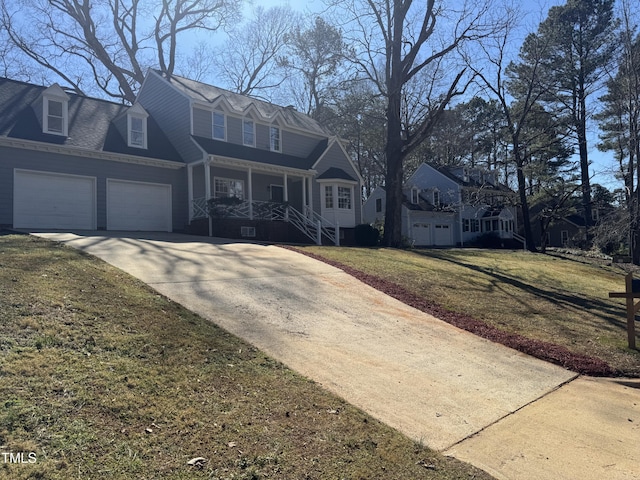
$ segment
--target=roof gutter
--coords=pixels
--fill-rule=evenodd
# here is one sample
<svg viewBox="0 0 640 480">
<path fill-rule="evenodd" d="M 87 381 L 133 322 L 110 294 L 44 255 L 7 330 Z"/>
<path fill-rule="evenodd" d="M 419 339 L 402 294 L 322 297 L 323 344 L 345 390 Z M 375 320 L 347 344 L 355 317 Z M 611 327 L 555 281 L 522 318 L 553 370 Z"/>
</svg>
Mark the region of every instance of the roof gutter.
<svg viewBox="0 0 640 480">
<path fill-rule="evenodd" d="M 0 147 L 9 147 L 37 151 L 51 153 L 56 153 L 100 160 L 113 161 L 117 162 L 135 164 L 160 168 L 179 169 L 186 166 L 185 162 L 180 162 L 116 153 L 91 150 L 78 147 L 55 145 L 36 141 L 20 139 L 15 139 L 7 137 L 0 137 Z"/>
</svg>

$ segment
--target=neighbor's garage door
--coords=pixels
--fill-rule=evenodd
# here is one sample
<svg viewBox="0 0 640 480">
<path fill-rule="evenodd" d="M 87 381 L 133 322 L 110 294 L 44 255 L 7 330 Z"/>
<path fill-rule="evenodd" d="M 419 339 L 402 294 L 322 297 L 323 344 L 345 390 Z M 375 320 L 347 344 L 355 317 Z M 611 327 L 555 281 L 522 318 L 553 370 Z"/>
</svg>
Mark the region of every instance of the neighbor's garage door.
<svg viewBox="0 0 640 480">
<path fill-rule="evenodd" d="M 136 182 L 108 179 L 107 184 L 107 230 L 142 231 L 172 231 L 171 185 Z"/>
<path fill-rule="evenodd" d="M 14 228 L 78 229 L 96 230 L 96 177 L 56 174 L 47 172 L 20 170 L 14 170 L 14 215 L 13 220 Z"/>
<path fill-rule="evenodd" d="M 415 246 L 427 246 L 432 245 L 431 232 L 431 227 L 429 223 L 417 222 L 413 224 L 413 238 Z"/>
<path fill-rule="evenodd" d="M 441 224 L 439 225 L 435 225 L 435 235 L 434 242 L 436 246 L 445 246 L 452 245 L 452 229 L 450 224 Z"/>
</svg>

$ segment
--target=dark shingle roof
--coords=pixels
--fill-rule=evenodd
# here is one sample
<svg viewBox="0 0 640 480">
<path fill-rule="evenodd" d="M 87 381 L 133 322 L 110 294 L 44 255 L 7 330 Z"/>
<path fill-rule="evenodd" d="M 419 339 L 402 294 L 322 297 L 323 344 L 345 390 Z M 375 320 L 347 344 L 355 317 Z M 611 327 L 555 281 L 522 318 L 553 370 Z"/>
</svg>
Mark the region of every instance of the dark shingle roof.
<svg viewBox="0 0 640 480">
<path fill-rule="evenodd" d="M 317 148 L 313 151 L 309 157 L 304 158 L 280 153 L 231 143 L 223 141 L 211 139 L 203 137 L 194 136 L 192 137 L 209 155 L 216 155 L 275 166 L 305 170 L 311 169 L 316 160 Z"/>
<path fill-rule="evenodd" d="M 68 137 L 43 133 L 42 127 L 34 109 L 34 104 L 46 88 L 4 78 L 0 78 L 0 136 L 88 149 L 93 151 L 125 154 L 157 159 L 176 161 L 182 161 L 179 155 L 152 117 L 147 118 L 147 149 L 129 147 L 126 140 L 112 123 L 115 118 L 125 113 L 128 107 L 123 105 L 69 93 L 68 111 L 69 115 Z"/>
<path fill-rule="evenodd" d="M 316 178 L 321 179 L 335 179 L 353 181 L 358 181 L 343 170 L 339 168 L 335 167 L 331 167 Z"/>
<path fill-rule="evenodd" d="M 178 76 L 172 75 L 168 81 L 175 87 L 193 99 L 209 103 L 213 103 L 223 98 L 236 113 L 243 114 L 253 107 L 263 119 L 270 120 L 280 116 L 288 126 L 325 136 L 331 134 L 316 121 L 309 116 L 297 111 L 291 107 L 282 107 L 266 101 L 239 94 L 217 87 Z"/>
<path fill-rule="evenodd" d="M 439 165 L 428 162 L 425 163 L 430 166 L 446 177 L 460 185 L 466 187 L 481 187 L 487 189 L 508 192 L 513 193 L 513 191 L 505 185 L 499 184 L 493 184 L 486 182 L 481 182 L 471 177 L 466 181 L 462 178 L 453 173 L 451 167 Z"/>
</svg>

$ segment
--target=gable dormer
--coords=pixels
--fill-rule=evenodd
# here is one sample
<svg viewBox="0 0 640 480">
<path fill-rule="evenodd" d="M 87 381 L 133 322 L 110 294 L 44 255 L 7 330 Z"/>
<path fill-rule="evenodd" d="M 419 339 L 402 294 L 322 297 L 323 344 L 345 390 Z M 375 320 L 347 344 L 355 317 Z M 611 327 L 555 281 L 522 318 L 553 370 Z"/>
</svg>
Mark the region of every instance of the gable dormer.
<svg viewBox="0 0 640 480">
<path fill-rule="evenodd" d="M 68 136 L 68 126 L 69 122 L 68 105 L 70 98 L 58 84 L 54 84 L 42 92 L 42 123 L 43 133 L 64 136 Z"/>
<path fill-rule="evenodd" d="M 147 123 L 148 113 L 138 102 L 127 110 L 127 143 L 129 147 L 147 149 Z"/>
</svg>

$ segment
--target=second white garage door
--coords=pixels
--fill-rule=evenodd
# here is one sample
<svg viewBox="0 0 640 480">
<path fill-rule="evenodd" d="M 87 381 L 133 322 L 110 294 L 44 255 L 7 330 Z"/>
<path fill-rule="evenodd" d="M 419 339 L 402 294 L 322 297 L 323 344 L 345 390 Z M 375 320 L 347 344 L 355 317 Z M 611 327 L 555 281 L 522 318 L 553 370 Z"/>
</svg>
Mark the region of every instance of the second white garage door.
<svg viewBox="0 0 640 480">
<path fill-rule="evenodd" d="M 107 179 L 107 230 L 144 231 L 172 231 L 171 185 Z"/>
</svg>

